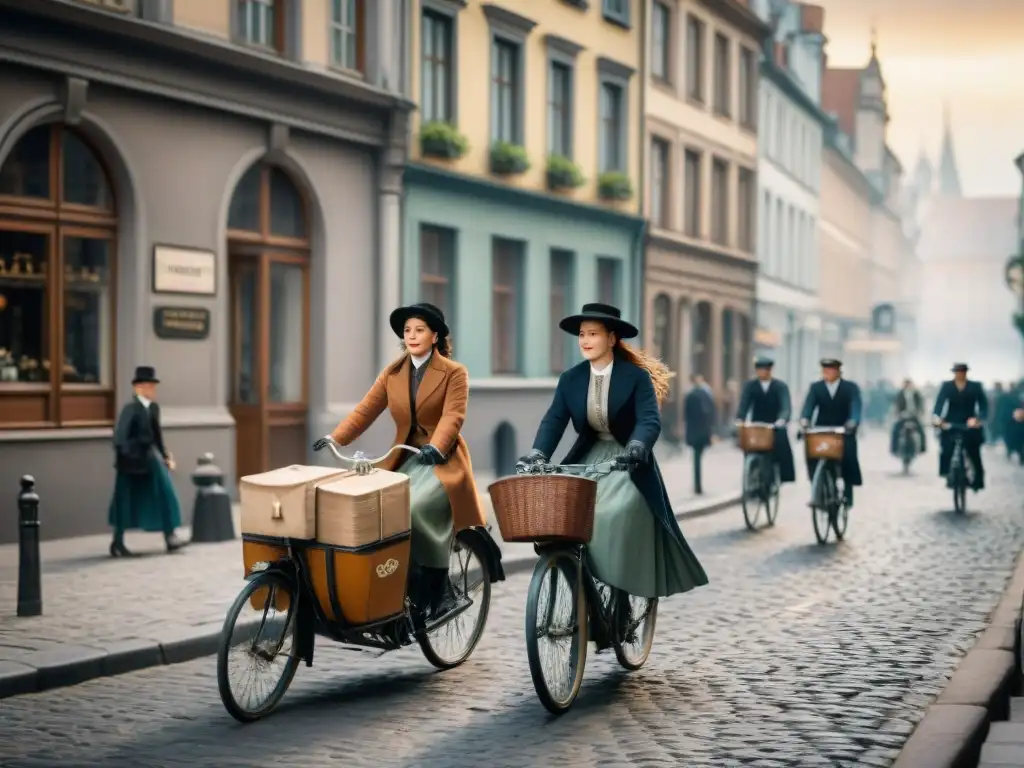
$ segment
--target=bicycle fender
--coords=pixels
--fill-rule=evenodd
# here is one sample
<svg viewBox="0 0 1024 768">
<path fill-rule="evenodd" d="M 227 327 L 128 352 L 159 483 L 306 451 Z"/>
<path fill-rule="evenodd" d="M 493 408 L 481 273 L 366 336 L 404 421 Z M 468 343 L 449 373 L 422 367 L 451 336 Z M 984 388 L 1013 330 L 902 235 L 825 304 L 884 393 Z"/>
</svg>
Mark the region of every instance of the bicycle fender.
<svg viewBox="0 0 1024 768">
<path fill-rule="evenodd" d="M 251 581 L 257 577 L 267 573 L 275 573 L 281 575 L 287 579 L 293 586 L 297 585 L 298 581 L 295 564 L 289 558 L 283 558 L 275 561 L 268 562 L 265 566 L 261 563 L 254 564 L 254 570 L 244 576 L 244 581 Z"/>
<path fill-rule="evenodd" d="M 307 667 L 312 666 L 315 643 L 316 618 L 315 613 L 307 598 L 303 600 L 300 595 L 298 602 L 298 614 L 296 618 L 296 655 L 305 662 Z M 252 571 L 244 577 L 245 581 L 250 582 L 259 577 L 269 573 L 278 575 L 287 580 L 296 594 L 301 592 L 299 585 L 299 575 L 294 561 L 287 558 L 283 558 L 268 563 L 257 570 Z"/>
<path fill-rule="evenodd" d="M 491 583 L 502 581 L 506 578 L 502 562 L 502 553 L 499 547 L 492 537 L 487 529 L 481 526 L 475 526 L 459 531 L 458 536 L 473 544 L 479 545 L 485 559 L 485 564 L 488 569 Z"/>
</svg>

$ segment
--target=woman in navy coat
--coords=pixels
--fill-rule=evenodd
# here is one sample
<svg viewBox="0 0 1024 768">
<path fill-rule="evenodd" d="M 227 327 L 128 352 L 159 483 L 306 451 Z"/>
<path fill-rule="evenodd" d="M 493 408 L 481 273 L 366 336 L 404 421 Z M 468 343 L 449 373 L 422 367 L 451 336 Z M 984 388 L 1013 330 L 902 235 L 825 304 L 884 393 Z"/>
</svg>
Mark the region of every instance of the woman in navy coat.
<svg viewBox="0 0 1024 768">
<path fill-rule="evenodd" d="M 578 436 L 562 463 L 596 463 L 612 460 L 631 471 L 615 471 L 599 478 L 593 537 L 588 546 L 588 558 L 598 580 L 638 597 L 655 598 L 682 592 L 707 584 L 707 576 L 685 540 L 674 515 L 653 451 L 661 430 L 660 403 L 668 395 L 671 373 L 660 361 L 623 343 L 623 339 L 637 337 L 638 329 L 621 319 L 621 312 L 613 306 L 593 303 L 584 305 L 582 313 L 561 320 L 559 328 L 578 337 L 584 361 L 561 375 L 551 404 L 538 429 L 531 453 L 519 460 L 522 466 L 549 461 L 570 421 Z"/>
</svg>

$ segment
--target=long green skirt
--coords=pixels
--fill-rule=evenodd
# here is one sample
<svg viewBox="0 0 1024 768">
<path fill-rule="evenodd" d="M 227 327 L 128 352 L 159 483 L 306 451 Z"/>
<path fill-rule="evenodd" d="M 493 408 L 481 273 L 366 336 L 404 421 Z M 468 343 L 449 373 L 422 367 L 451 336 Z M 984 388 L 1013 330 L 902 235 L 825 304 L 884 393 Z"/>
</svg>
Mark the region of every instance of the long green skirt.
<svg viewBox="0 0 1024 768">
<path fill-rule="evenodd" d="M 411 522 L 412 526 L 411 556 L 414 563 L 422 567 L 449 569 L 450 551 L 453 534 L 453 516 L 448 495 L 434 471 L 433 466 L 421 464 L 412 456 L 397 471 L 407 475 L 410 481 Z"/>
<path fill-rule="evenodd" d="M 109 525 L 117 531 L 139 529 L 149 532 L 172 533 L 181 523 L 180 505 L 167 468 L 162 458 L 155 450 L 148 458 L 149 472 L 143 475 L 117 473 L 115 487 L 108 514 Z"/>
<path fill-rule="evenodd" d="M 603 582 L 638 597 L 663 597 L 692 589 L 694 583 L 684 576 L 689 573 L 683 550 L 659 523 L 628 472 L 613 471 L 598 478 L 593 538 L 587 548 L 589 562 L 594 575 Z M 607 461 L 622 453 L 625 449 L 614 440 L 603 441 L 599 440 L 578 463 L 585 464 Z"/>
</svg>

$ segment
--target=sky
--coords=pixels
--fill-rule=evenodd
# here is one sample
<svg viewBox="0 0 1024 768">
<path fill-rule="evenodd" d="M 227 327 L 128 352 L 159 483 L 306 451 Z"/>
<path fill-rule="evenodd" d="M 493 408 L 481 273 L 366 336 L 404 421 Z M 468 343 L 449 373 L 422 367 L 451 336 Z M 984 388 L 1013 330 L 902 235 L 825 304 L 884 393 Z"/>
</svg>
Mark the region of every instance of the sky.
<svg viewBox="0 0 1024 768">
<path fill-rule="evenodd" d="M 1024 0 L 807 0 L 825 9 L 826 51 L 830 67 L 862 67 L 869 59 L 872 27 L 876 29 L 878 53 L 887 87 L 890 116 L 887 141 L 910 174 L 923 148 L 936 163 L 943 130 L 943 105 L 948 103 L 959 170 L 965 196 L 1019 196 L 1024 181 L 1012 161 L 1024 148 Z"/>
</svg>

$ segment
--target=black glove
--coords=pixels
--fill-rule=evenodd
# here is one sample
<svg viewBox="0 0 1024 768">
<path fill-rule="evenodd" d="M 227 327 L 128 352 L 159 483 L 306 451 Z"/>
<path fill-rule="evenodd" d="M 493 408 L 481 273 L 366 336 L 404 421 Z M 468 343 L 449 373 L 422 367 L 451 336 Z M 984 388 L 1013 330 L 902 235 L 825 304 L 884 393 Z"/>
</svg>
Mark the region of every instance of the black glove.
<svg viewBox="0 0 1024 768">
<path fill-rule="evenodd" d="M 633 440 L 628 442 L 623 453 L 616 457 L 616 464 L 627 469 L 632 469 L 639 465 L 647 461 L 648 455 L 647 449 L 641 442 Z"/>
<path fill-rule="evenodd" d="M 546 463 L 549 459 L 541 451 L 534 449 L 527 455 L 522 457 L 517 461 L 516 468 L 517 471 L 525 471 L 537 465 Z"/>
<path fill-rule="evenodd" d="M 427 444 L 421 448 L 418 457 L 419 464 L 430 465 L 437 465 L 445 463 L 445 458 L 437 448 L 431 444 Z"/>
<path fill-rule="evenodd" d="M 325 436 L 315 441 L 312 447 L 314 452 L 318 452 L 322 450 L 328 446 L 330 442 L 330 436 Z"/>
</svg>

